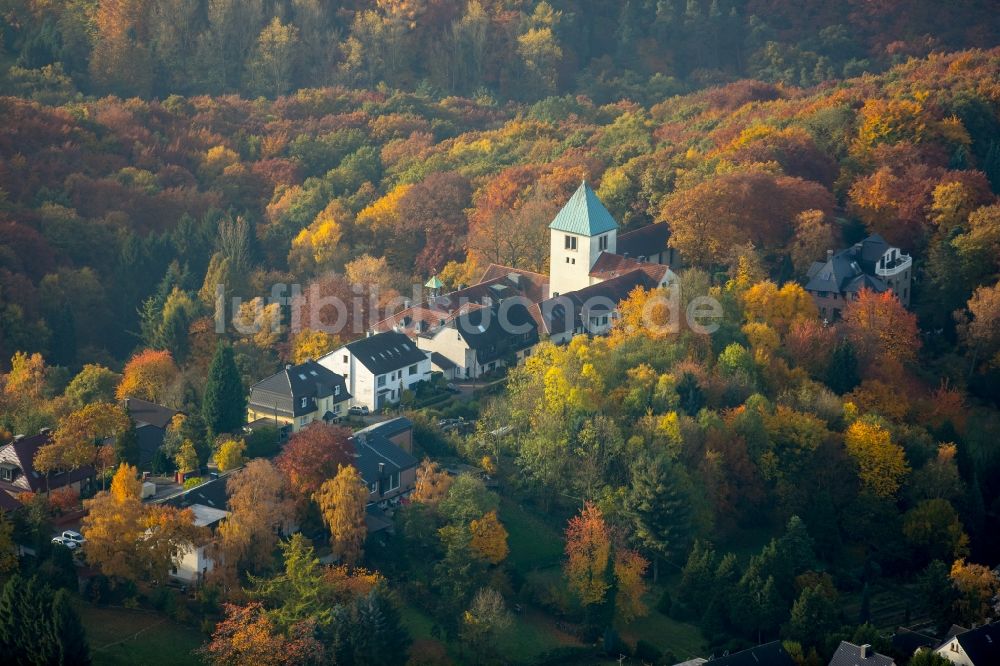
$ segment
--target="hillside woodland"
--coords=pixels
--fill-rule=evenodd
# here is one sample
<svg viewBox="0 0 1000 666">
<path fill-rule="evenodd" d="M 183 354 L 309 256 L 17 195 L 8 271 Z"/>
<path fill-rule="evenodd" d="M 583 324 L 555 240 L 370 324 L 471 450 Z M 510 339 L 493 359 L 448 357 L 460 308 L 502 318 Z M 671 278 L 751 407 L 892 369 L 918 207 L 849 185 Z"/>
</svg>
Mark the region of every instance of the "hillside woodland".
<svg viewBox="0 0 1000 666">
<path fill-rule="evenodd" d="M 176 432 L 202 464 L 230 444 L 202 417 L 204 397 L 231 362 L 244 388 L 287 363 L 317 356 L 350 338 L 286 326 L 307 300 L 258 308 L 258 317 L 283 324 L 243 337 L 229 326 L 221 349 L 213 318 L 218 282 L 243 299 L 267 298 L 277 282 L 323 296 L 368 293 L 382 303 L 437 274 L 448 288 L 474 283 L 490 263 L 546 272 L 549 220 L 585 178 L 626 230 L 665 220 L 687 265 L 679 272 L 684 302 L 709 293 L 724 305 L 721 329 L 709 337 L 686 329 L 663 335 L 634 326 L 650 293 L 634 291 L 610 336 L 541 346 L 496 394 L 468 405 L 479 431 L 465 438 L 443 433 L 425 415 L 413 414 L 424 454 L 475 463 L 501 480 L 503 500 L 470 477 L 447 480 L 429 460 L 421 470 L 416 500 L 400 512 L 391 548 L 343 552 L 380 572 L 321 568 L 303 538 L 279 545 L 264 518 L 231 528 L 268 536 L 252 547 L 232 535 L 230 559 L 204 608 L 219 624 L 203 657 L 218 663 L 263 662 L 234 648 L 247 626 L 268 639 L 267 649 L 307 664 L 335 652 L 346 663 L 362 654 L 375 610 L 398 624 L 393 596 L 430 617 L 437 636 L 486 661 L 514 598 L 585 626 L 588 639 L 652 612 L 690 623 L 719 651 L 780 637 L 827 658 L 841 637 L 871 643 L 869 590 L 886 583 L 909 590 L 908 614 L 940 627 L 987 621 L 999 583 L 988 567 L 1000 559 L 1000 202 L 1000 51 L 993 3 L 872 2 L 573 2 L 388 0 L 334 3 L 149 0 L 5 2 L 0 24 L 5 96 L 0 105 L 0 437 L 76 423 L 85 407 L 133 394 L 181 408 L 190 416 Z M 801 284 L 812 261 L 875 232 L 914 257 L 912 312 L 889 295 L 862 294 L 837 325 L 825 326 Z M 296 487 L 296 455 L 287 451 L 274 462 L 252 460 L 230 502 L 332 526 L 344 479 L 331 457 L 328 486 Z M 554 588 L 530 582 L 509 558 L 503 508 L 511 498 L 565 528 L 564 579 Z M 110 576 L 147 583 L 160 570 L 127 570 Z M 371 303 L 351 314 L 362 331 L 377 315 Z M 407 646 L 391 631 L 385 661 Z M 132 501 L 115 487 L 92 501 Z M 101 469 L 108 480 L 116 473 L 113 455 Z M 267 502 L 239 490 L 264 487 Z M 183 517 L 156 518 L 186 530 Z M 323 599 L 295 596 L 315 587 Z"/>
</svg>

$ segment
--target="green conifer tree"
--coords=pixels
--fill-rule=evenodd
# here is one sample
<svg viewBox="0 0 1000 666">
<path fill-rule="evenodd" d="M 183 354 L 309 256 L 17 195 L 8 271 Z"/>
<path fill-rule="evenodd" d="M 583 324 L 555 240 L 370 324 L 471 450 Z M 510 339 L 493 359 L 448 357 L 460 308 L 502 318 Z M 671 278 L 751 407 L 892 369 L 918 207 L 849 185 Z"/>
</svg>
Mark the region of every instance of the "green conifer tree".
<svg viewBox="0 0 1000 666">
<path fill-rule="evenodd" d="M 246 412 L 246 397 L 235 361 L 232 347 L 220 341 L 210 366 L 203 400 L 202 413 L 207 428 L 211 437 L 235 430 L 244 423 Z"/>
</svg>

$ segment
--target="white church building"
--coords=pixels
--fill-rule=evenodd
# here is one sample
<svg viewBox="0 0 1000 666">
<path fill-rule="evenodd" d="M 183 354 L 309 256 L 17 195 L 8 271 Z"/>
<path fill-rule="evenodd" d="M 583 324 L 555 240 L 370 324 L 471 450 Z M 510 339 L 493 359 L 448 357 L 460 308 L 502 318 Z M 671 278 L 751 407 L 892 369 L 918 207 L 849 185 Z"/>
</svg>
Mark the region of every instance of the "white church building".
<svg viewBox="0 0 1000 666">
<path fill-rule="evenodd" d="M 598 335 L 608 332 L 617 317 L 617 307 L 635 288 L 656 289 L 677 279 L 671 268 L 679 265 L 679 256 L 667 244 L 669 229 L 666 223 L 656 223 L 625 233 L 588 184 L 583 182 L 549 225 L 550 259 L 548 275 L 495 264 L 489 266 L 478 283 L 444 295 L 437 295 L 382 320 L 373 327 L 375 332 L 393 331 L 410 337 L 419 349 L 429 352 L 433 368 L 454 379 L 474 378 L 502 366 L 520 362 L 531 353 L 531 349 L 541 338 L 560 343 L 580 334 Z M 513 332 L 501 327 L 501 320 L 512 320 L 517 323 Z"/>
</svg>

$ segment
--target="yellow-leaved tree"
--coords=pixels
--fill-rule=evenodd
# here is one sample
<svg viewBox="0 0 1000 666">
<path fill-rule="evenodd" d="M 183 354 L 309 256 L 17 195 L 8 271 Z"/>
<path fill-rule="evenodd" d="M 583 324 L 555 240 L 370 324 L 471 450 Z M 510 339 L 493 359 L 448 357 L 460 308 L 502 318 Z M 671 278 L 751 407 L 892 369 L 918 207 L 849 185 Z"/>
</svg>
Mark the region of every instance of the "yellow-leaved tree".
<svg viewBox="0 0 1000 666">
<path fill-rule="evenodd" d="M 183 473 L 195 472 L 200 469 L 200 461 L 195 447 L 192 441 L 187 439 L 182 442 L 175 460 L 178 470 Z"/>
<path fill-rule="evenodd" d="M 415 487 L 410 499 L 415 502 L 435 506 L 446 496 L 453 481 L 453 477 L 441 469 L 438 464 L 425 458 L 417 469 Z"/>
<path fill-rule="evenodd" d="M 910 469 L 906 461 L 902 447 L 892 442 L 889 432 L 883 426 L 869 419 L 859 419 L 850 425 L 844 435 L 845 446 L 848 452 L 858 465 L 858 473 L 863 487 L 869 490 L 879 497 L 891 498 L 897 493 Z"/>
<path fill-rule="evenodd" d="M 141 579 L 163 581 L 184 547 L 205 537 L 207 530 L 195 526 L 193 512 L 164 506 L 144 506 L 140 498 L 141 484 L 135 467 L 123 463 L 113 477 L 110 491 L 99 492 L 94 498 L 83 502 L 87 513 L 80 528 L 87 541 L 85 555 L 88 563 L 99 568 L 105 576 L 135 580 Z"/>
<path fill-rule="evenodd" d="M 361 559 L 366 532 L 365 516 L 368 491 L 359 472 L 353 465 L 341 465 L 335 477 L 324 482 L 314 497 L 324 520 L 331 532 L 333 553 L 345 564 L 354 565 Z"/>
<path fill-rule="evenodd" d="M 298 364 L 311 359 L 317 359 L 340 346 L 341 342 L 340 338 L 335 335 L 321 331 L 305 328 L 294 334 L 292 341 L 292 359 L 294 363 Z"/>
<path fill-rule="evenodd" d="M 218 448 L 213 457 L 220 471 L 224 472 L 239 468 L 244 464 L 244 453 L 247 445 L 243 439 L 227 438 L 220 443 Z"/>
<path fill-rule="evenodd" d="M 509 553 L 508 540 L 508 532 L 498 518 L 497 513 L 494 509 L 486 513 L 479 520 L 472 520 L 470 524 L 471 538 L 471 546 L 474 552 L 487 561 L 495 565 L 503 561 Z"/>
<path fill-rule="evenodd" d="M 343 259 L 344 249 L 341 245 L 344 229 L 350 214 L 338 200 L 332 200 L 314 219 L 307 227 L 301 230 L 293 240 L 288 259 L 289 266 L 292 270 L 314 274 L 333 268 L 339 260 Z"/>
</svg>

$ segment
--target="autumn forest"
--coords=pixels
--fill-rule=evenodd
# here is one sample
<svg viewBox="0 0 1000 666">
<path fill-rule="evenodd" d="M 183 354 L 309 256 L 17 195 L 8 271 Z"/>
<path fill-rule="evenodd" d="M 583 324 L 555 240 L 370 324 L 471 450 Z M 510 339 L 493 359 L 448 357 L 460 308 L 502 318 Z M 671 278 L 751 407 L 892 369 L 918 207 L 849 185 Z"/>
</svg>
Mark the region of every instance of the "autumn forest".
<svg viewBox="0 0 1000 666">
<path fill-rule="evenodd" d="M 937 653 L 953 624 L 975 632 L 1000 619 L 1000 65 L 1000 9 L 995 2 L 704 0 L 0 0 L 0 616 L 0 662 L 19 664 L 673 664 L 772 644 L 798 666 L 825 665 L 844 645 L 867 645 L 902 666 L 952 663 Z M 585 181 L 625 234 L 665 223 L 668 248 L 682 259 L 670 267 L 682 311 L 700 296 L 720 305 L 717 331 L 648 328 L 664 285 L 629 289 L 602 333 L 548 339 L 478 375 L 437 376 L 400 393 L 395 405 L 328 415 L 329 423 L 248 425 L 248 395 L 261 381 L 350 345 L 432 285 L 445 293 L 478 284 L 492 265 L 538 278 L 552 273 L 549 226 Z M 824 260 L 874 235 L 913 261 L 908 291 L 860 288 L 829 314 L 808 284 Z M 358 430 L 400 416 L 412 428 L 412 487 L 374 523 Z M 221 479 L 218 521 L 144 490 L 148 478 L 189 492 Z M 192 584 L 168 583 L 193 543 L 213 561 Z M 330 299 L 356 303 L 336 333 L 305 317 Z M 150 451 L 129 399 L 169 412 Z M 31 488 L 16 486 L 19 448 L 38 434 Z M 79 529 L 82 545 L 52 542 Z"/>
</svg>

